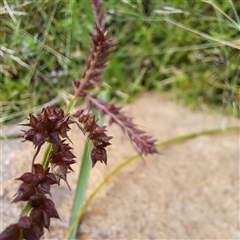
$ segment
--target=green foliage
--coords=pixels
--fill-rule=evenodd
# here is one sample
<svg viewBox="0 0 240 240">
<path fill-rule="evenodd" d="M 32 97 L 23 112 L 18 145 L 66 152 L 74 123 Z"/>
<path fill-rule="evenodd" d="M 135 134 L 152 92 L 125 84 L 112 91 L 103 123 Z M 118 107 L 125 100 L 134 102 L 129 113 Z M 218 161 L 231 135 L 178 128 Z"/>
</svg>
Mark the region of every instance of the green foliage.
<svg viewBox="0 0 240 240">
<path fill-rule="evenodd" d="M 154 89 L 194 108 L 209 105 L 218 110 L 220 106 L 225 111 L 235 115 L 239 114 L 239 107 L 240 49 L 239 40 L 240 22 L 239 15 L 240 3 L 236 1 L 184 1 L 170 0 L 166 1 L 142 0 L 110 1 L 104 1 L 104 6 L 107 18 L 106 23 L 113 39 L 116 44 L 109 66 L 105 74 L 105 87 L 109 88 L 112 97 L 123 98 L 148 90 Z M 15 1 L 3 1 L 1 8 L 1 37 L 0 41 L 2 61 L 0 69 L 2 73 L 1 86 L 2 94 L 1 98 L 2 104 L 1 115 L 3 121 L 16 120 L 17 117 L 24 118 L 29 111 L 40 105 L 46 103 L 58 105 L 70 99 L 67 93 L 72 93 L 72 79 L 81 77 L 82 68 L 89 50 L 89 34 L 94 28 L 92 9 L 88 1 Z"/>
</svg>

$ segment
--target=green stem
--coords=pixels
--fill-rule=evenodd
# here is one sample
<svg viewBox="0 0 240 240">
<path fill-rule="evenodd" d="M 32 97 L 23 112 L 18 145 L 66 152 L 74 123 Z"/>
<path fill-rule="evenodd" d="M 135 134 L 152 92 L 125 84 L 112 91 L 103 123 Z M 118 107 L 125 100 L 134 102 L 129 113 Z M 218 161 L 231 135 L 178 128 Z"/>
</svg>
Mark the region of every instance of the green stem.
<svg viewBox="0 0 240 240">
<path fill-rule="evenodd" d="M 190 139 L 200 136 L 206 135 L 210 135 L 220 133 L 224 133 L 230 131 L 235 131 L 240 129 L 238 126 L 232 126 L 234 127 L 229 127 L 224 130 L 220 129 L 213 129 L 200 132 L 190 134 L 178 137 L 165 141 L 156 145 L 159 147 L 161 147 L 173 144 L 174 143 Z"/>
<path fill-rule="evenodd" d="M 47 168 L 49 164 L 49 160 L 48 162 L 49 158 L 49 156 L 51 152 L 52 148 L 52 145 L 50 144 L 48 144 L 47 149 L 45 151 L 42 162 L 41 165 L 42 163 L 43 168 Z"/>
<path fill-rule="evenodd" d="M 18 240 L 23 240 L 23 230 L 21 228 L 20 233 L 20 235 Z"/>
<path fill-rule="evenodd" d="M 84 153 L 82 159 L 82 164 L 81 164 L 79 176 L 77 186 L 72 212 L 70 220 L 70 224 L 72 224 L 73 220 L 77 217 L 77 213 L 80 211 L 84 202 L 85 194 L 87 187 L 89 177 L 91 166 L 91 162 L 89 158 L 89 152 L 91 152 L 92 146 L 92 145 L 88 138 L 85 146 Z M 75 239 L 76 233 L 77 235 L 78 224 L 76 224 L 73 230 L 69 239 Z"/>
<path fill-rule="evenodd" d="M 75 97 L 73 97 L 69 103 L 67 107 L 66 112 L 67 114 L 71 112 L 77 101 L 77 98 Z"/>
<path fill-rule="evenodd" d="M 31 205 L 30 207 L 29 202 L 27 202 L 21 213 L 21 216 L 23 216 L 27 215 L 31 208 Z"/>
</svg>

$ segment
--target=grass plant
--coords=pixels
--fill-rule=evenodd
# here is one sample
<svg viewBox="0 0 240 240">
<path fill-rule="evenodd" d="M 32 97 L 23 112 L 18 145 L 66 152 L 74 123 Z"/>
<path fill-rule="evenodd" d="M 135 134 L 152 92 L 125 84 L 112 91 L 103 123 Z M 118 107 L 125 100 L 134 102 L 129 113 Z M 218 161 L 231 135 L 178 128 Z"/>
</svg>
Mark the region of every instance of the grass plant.
<svg viewBox="0 0 240 240">
<path fill-rule="evenodd" d="M 116 106 L 99 98 L 99 92 L 108 92 L 108 99 L 128 101 L 134 99 L 135 94 L 154 89 L 161 93 L 193 108 L 201 108 L 207 105 L 225 114 L 228 113 L 239 116 L 239 105 L 240 49 L 239 40 L 240 22 L 239 15 L 240 3 L 231 0 L 221 2 L 216 0 L 194 1 L 157 1 L 145 0 L 103 1 L 107 18 L 104 26 L 99 1 L 91 0 L 94 12 L 89 1 L 10 1 L 4 0 L 0 8 L 2 37 L 0 41 L 0 52 L 2 59 L 0 70 L 2 75 L 1 84 L 1 122 L 10 124 L 21 120 L 32 111 L 38 115 L 30 114 L 29 123 L 24 124 L 32 129 L 23 131 L 23 139 L 33 142 L 37 152 L 33 158 L 32 171 L 24 174 L 18 180 L 23 181 L 16 194 L 13 202 L 28 201 L 18 222 L 3 232 L 3 239 L 33 237 L 38 240 L 43 234 L 43 228 L 50 228 L 50 218 L 59 218 L 53 202 L 44 195 L 50 194 L 50 185 L 59 184 L 61 178 L 67 183 L 67 173 L 73 169 L 69 166 L 75 163 L 75 157 L 71 152 L 71 147 L 64 142 L 69 140 L 67 134 L 70 124 L 77 124 L 80 129 L 88 138 L 87 149 L 91 141 L 91 153 L 92 167 L 98 161 L 107 163 L 106 148 L 109 144 L 110 137 L 106 135 L 105 130 L 90 110 L 97 109 L 101 116 L 108 115 L 111 123 L 115 123 L 120 126 L 140 155 L 144 155 L 158 153 L 153 139 L 140 129 Z M 86 153 L 82 160 L 77 194 L 70 223 L 71 239 L 76 236 L 78 222 L 86 207 L 102 186 L 122 168 L 138 157 L 134 156 L 121 164 L 103 180 L 83 206 L 90 166 L 89 157 Z M 216 133 L 220 130 L 215 130 L 172 139 L 158 146 L 165 145 L 202 135 Z M 49 144 L 41 164 L 33 164 L 36 156 L 45 142 Z M 87 109 L 72 113 L 75 104 L 84 100 L 88 103 Z M 95 35 L 91 35 L 91 52 L 89 58 L 85 58 L 89 45 L 89 34 L 95 31 Z M 109 31 L 114 40 L 114 45 L 112 42 L 105 28 Z M 102 73 L 108 60 L 110 66 Z M 69 84 L 69 79 L 74 79 L 73 84 Z M 113 55 L 109 60 L 110 49 Z M 68 93 L 75 91 L 74 95 Z"/>
</svg>

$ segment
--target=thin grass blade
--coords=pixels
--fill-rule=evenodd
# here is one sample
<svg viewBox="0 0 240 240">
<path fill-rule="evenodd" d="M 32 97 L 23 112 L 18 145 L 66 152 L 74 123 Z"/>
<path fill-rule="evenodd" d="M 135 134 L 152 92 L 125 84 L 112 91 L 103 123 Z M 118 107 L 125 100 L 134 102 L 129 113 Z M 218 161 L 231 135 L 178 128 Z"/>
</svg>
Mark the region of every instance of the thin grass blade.
<svg viewBox="0 0 240 240">
<path fill-rule="evenodd" d="M 74 220 L 76 219 L 77 215 L 82 208 L 85 198 L 86 191 L 88 183 L 89 176 L 91 168 L 91 161 L 89 158 L 89 151 L 90 153 L 92 149 L 92 145 L 91 143 L 88 139 L 85 146 L 85 147 L 81 165 L 80 170 L 74 201 L 70 220 L 70 225 L 72 225 Z M 79 224 L 79 220 L 78 222 L 75 226 L 68 239 L 75 239 L 76 237 Z M 97 111 L 93 110 L 93 114 L 98 118 L 99 118 L 98 125 L 102 126 L 104 122 L 104 118 L 100 118 L 100 117 Z M 106 101 L 109 100 L 109 94 L 104 92 L 99 94 L 99 98 Z"/>
</svg>

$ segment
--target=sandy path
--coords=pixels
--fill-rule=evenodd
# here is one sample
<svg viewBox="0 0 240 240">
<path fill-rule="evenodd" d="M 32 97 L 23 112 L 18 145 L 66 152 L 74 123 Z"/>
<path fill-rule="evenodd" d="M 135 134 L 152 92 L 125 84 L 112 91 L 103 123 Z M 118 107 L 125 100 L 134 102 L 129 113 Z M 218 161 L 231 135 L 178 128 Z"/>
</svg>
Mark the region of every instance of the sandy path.
<svg viewBox="0 0 240 240">
<path fill-rule="evenodd" d="M 88 208 L 83 218 L 79 231 L 79 239 L 232 239 L 239 239 L 239 132 L 231 132 L 208 136 L 203 136 L 166 147 L 161 149 L 162 155 L 156 156 L 150 156 L 146 158 L 146 164 L 140 159 L 133 162 L 115 176 L 99 193 Z M 160 141 L 183 135 L 208 129 L 240 125 L 237 119 L 210 112 L 191 111 L 187 108 L 165 99 L 154 93 L 149 93 L 141 96 L 135 102 L 128 105 L 124 108 L 129 116 L 134 116 L 136 122 Z M 19 214 L 22 204 L 8 204 L 15 192 L 19 183 L 13 179 L 29 169 L 25 161 L 30 161 L 34 152 L 29 143 L 19 144 L 19 140 L 2 141 L 2 198 L 3 207 L 1 215 L 3 220 L 2 227 L 14 222 L 15 217 Z M 128 157 L 134 154 L 134 150 L 116 125 L 107 130 L 114 138 L 108 152 L 108 166 L 98 163 L 91 172 L 87 195 L 89 195 L 106 174 Z M 62 239 L 67 230 L 69 217 L 78 170 L 68 176 L 72 189 L 71 193 L 63 182 L 60 188 L 54 187 L 52 194 L 62 221 L 52 220 L 51 234 L 46 234 L 44 239 Z M 83 146 L 81 133 L 75 128 L 70 134 L 76 148 L 75 154 L 81 157 Z M 78 162 L 76 169 L 80 168 Z M 26 151 L 27 147 L 31 151 Z"/>
</svg>

